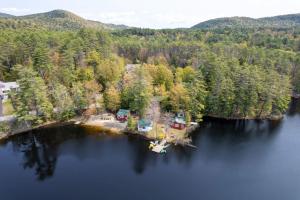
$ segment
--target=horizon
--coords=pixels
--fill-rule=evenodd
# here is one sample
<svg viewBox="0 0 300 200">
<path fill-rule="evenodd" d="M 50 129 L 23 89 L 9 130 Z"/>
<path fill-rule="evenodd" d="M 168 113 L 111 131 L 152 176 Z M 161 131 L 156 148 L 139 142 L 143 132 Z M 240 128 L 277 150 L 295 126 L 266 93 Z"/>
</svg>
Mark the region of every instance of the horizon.
<svg viewBox="0 0 300 200">
<path fill-rule="evenodd" d="M 64 10 L 69 11 L 85 19 L 106 23 L 128 25 L 126 26 L 157 29 L 172 28 L 188 28 L 201 22 L 216 18 L 231 17 L 243 17 L 258 18 L 299 13 L 300 1 L 287 0 L 284 2 L 277 0 L 270 2 L 262 2 L 258 0 L 246 0 L 242 1 L 234 0 L 223 2 L 219 0 L 204 1 L 186 0 L 184 2 L 180 0 L 166 0 L 162 2 L 158 0 L 140 2 L 137 0 L 129 0 L 125 2 L 118 0 L 104 1 L 90 0 L 75 2 L 71 5 L 68 0 L 54 0 L 50 2 L 39 2 L 35 0 L 29 0 L 25 2 L 18 0 L 4 0 L 0 8 L 0 12 L 13 15 L 18 16 L 47 12 L 54 10 Z"/>
</svg>

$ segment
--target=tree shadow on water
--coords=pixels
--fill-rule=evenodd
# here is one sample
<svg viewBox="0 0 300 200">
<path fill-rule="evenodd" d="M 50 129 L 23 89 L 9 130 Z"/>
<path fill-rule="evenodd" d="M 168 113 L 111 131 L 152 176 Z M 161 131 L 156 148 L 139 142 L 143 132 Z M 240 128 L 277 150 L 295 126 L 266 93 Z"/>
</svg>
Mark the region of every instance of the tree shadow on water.
<svg viewBox="0 0 300 200">
<path fill-rule="evenodd" d="M 148 149 L 149 141 L 143 139 L 137 136 L 128 136 L 128 141 L 130 150 L 129 155 L 133 164 L 132 168 L 137 175 L 142 175 L 148 167 L 160 167 L 160 165 L 167 165 L 171 163 L 172 158 L 176 158 L 172 160 L 178 163 L 177 164 L 188 166 L 192 161 L 193 154 L 198 150 L 192 149 L 189 147 L 175 146 L 171 145 L 167 150 L 167 154 L 158 154 L 153 152 Z"/>
<path fill-rule="evenodd" d="M 147 142 L 141 138 L 136 136 L 130 136 L 129 134 L 128 139 L 128 141 L 130 150 L 129 155 L 133 163 L 133 169 L 136 174 L 143 174 L 147 166 L 153 157 L 153 156 L 150 155 L 153 153 L 148 150 Z"/>
<path fill-rule="evenodd" d="M 292 98 L 291 103 L 290 101 L 289 109 L 287 113 L 287 116 L 291 116 L 291 117 L 296 115 L 300 115 L 300 100 L 298 99 Z"/>
<path fill-rule="evenodd" d="M 84 136 L 74 129 L 75 132 L 68 129 L 73 129 L 72 127 L 55 127 L 51 128 L 41 129 L 22 134 L 15 136 L 13 136 L 10 140 L 13 146 L 14 151 L 22 154 L 22 159 L 21 164 L 24 169 L 28 169 L 33 170 L 37 180 L 42 181 L 53 176 L 54 175 L 57 162 L 59 156 L 58 151 L 60 145 L 66 141 L 73 138 L 83 137 Z"/>
</svg>

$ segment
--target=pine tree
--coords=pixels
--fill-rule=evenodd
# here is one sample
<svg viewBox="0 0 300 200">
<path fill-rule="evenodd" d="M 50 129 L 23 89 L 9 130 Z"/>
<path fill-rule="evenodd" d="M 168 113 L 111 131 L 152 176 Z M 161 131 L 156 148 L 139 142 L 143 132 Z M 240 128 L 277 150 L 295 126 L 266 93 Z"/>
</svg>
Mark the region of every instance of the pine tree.
<svg viewBox="0 0 300 200">
<path fill-rule="evenodd" d="M 26 121 L 30 121 L 37 124 L 44 122 L 51 119 L 53 111 L 53 107 L 49 99 L 46 86 L 43 79 L 39 77 L 35 71 L 30 67 L 24 67 L 18 64 L 14 69 L 18 76 L 18 83 L 20 87 L 18 91 L 16 92 L 14 100 L 14 104 L 16 109 L 16 113 L 18 117 L 18 119 Z"/>
<path fill-rule="evenodd" d="M 49 73 L 49 71 L 51 66 L 49 57 L 46 46 L 40 45 L 35 49 L 35 50 L 33 53 L 33 66 L 35 70 L 36 71 L 38 72 L 40 76 L 44 79 L 46 79 L 47 73 Z"/>
</svg>

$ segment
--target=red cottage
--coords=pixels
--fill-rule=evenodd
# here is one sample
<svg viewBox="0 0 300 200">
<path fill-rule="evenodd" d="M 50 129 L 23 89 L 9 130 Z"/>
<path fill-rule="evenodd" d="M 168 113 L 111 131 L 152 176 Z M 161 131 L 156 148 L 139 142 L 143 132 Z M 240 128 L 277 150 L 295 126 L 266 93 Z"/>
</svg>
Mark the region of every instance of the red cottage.
<svg viewBox="0 0 300 200">
<path fill-rule="evenodd" d="M 186 128 L 186 122 L 184 116 L 180 115 L 181 116 L 177 115 L 172 121 L 171 124 L 171 128 L 178 129 L 178 130 L 182 130 Z"/>
<path fill-rule="evenodd" d="M 121 109 L 120 109 L 117 114 L 117 120 L 123 122 L 127 121 L 129 116 L 130 112 L 129 110 Z"/>
</svg>

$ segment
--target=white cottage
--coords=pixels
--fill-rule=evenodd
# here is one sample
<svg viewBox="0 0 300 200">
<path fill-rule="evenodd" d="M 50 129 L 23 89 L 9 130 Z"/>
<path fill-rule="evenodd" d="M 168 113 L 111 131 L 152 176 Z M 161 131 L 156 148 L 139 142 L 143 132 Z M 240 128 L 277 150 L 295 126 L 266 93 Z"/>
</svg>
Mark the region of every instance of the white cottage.
<svg viewBox="0 0 300 200">
<path fill-rule="evenodd" d="M 1 82 L 0 80 L 0 98 L 4 99 L 2 100 L 6 100 L 8 99 L 8 95 L 11 90 L 16 90 L 20 87 L 19 86 L 16 82 Z"/>
<path fill-rule="evenodd" d="M 139 132 L 143 132 L 145 133 L 151 131 L 153 127 L 153 122 L 149 120 L 143 119 L 142 119 L 138 121 L 138 130 Z"/>
</svg>

